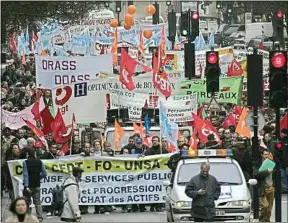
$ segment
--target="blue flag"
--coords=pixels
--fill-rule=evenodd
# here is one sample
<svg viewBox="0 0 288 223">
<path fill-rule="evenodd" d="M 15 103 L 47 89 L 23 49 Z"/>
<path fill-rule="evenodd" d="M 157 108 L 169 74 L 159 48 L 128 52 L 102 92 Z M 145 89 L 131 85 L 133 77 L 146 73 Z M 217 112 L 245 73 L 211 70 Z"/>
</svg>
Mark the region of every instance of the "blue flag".
<svg viewBox="0 0 288 223">
<path fill-rule="evenodd" d="M 150 135 L 149 131 L 151 127 L 151 124 L 148 114 L 146 114 L 144 120 L 144 124 L 146 136 L 144 137 L 148 138 Z"/>
</svg>

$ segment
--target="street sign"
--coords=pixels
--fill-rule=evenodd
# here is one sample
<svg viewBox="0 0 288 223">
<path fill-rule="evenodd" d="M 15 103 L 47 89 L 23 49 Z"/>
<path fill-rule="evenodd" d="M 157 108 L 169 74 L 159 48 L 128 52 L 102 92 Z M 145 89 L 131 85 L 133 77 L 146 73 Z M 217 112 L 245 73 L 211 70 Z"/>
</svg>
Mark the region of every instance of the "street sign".
<svg viewBox="0 0 288 223">
<path fill-rule="evenodd" d="M 253 111 L 249 111 L 247 115 L 245 120 L 245 124 L 249 129 L 252 133 L 253 131 L 253 126 L 254 122 L 253 115 Z M 258 112 L 258 131 L 260 131 L 264 128 L 265 124 L 265 120 L 264 115 L 260 112 Z"/>
<path fill-rule="evenodd" d="M 222 110 L 221 107 L 216 100 L 215 97 L 212 97 L 212 98 L 209 105 L 208 104 L 207 111 L 221 111 Z"/>
</svg>

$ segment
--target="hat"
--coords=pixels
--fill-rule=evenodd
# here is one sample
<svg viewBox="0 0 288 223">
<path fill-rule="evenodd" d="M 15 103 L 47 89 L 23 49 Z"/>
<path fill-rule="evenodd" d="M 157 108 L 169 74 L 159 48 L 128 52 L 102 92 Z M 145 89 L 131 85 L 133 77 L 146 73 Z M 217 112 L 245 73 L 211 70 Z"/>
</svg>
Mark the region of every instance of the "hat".
<svg viewBox="0 0 288 223">
<path fill-rule="evenodd" d="M 73 167 L 72 171 L 74 175 L 74 173 L 78 174 L 76 173 L 81 173 L 85 171 L 79 167 Z"/>
<path fill-rule="evenodd" d="M 284 134 L 288 135 L 288 128 L 283 128 L 281 131 L 282 134 Z"/>
<path fill-rule="evenodd" d="M 135 142 L 139 144 L 142 143 L 142 139 L 139 137 L 137 138 L 136 138 Z"/>
</svg>

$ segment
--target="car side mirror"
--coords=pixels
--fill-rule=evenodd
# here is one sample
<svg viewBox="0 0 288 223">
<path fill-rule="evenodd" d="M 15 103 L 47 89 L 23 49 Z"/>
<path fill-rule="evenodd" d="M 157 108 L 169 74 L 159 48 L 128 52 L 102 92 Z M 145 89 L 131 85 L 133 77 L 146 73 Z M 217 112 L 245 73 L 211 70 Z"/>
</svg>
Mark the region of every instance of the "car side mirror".
<svg viewBox="0 0 288 223">
<path fill-rule="evenodd" d="M 249 179 L 248 184 L 252 186 L 257 185 L 258 181 L 255 179 Z"/>
<path fill-rule="evenodd" d="M 172 183 L 169 181 L 167 180 L 163 182 L 163 185 L 166 187 L 172 186 Z"/>
</svg>

